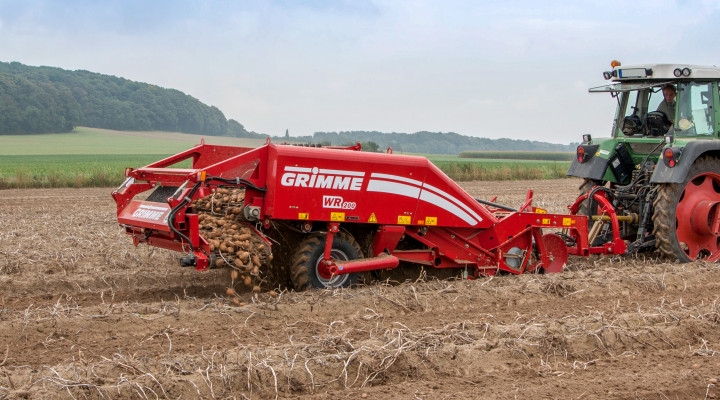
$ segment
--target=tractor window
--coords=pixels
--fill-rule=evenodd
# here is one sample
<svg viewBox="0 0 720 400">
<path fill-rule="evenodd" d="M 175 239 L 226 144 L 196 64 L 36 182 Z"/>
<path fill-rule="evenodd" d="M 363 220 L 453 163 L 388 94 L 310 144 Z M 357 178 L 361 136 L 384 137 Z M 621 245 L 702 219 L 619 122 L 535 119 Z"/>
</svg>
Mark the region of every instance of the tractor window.
<svg viewBox="0 0 720 400">
<path fill-rule="evenodd" d="M 712 91 L 712 85 L 708 83 L 690 83 L 678 85 L 678 115 L 675 121 L 675 134 L 678 136 L 712 136 L 714 133 L 713 128 Z"/>
<path fill-rule="evenodd" d="M 626 96 L 628 96 L 627 108 L 624 116 L 639 115 L 639 105 L 637 101 L 638 97 L 638 91 L 630 91 L 632 92 L 627 92 Z"/>
<path fill-rule="evenodd" d="M 660 104 L 664 99 L 661 87 L 655 87 L 650 93 L 650 98 L 648 104 L 648 111 L 653 111 L 657 110 Z"/>
<path fill-rule="evenodd" d="M 644 131 L 643 124 L 644 118 L 648 109 L 648 97 L 649 89 L 645 88 L 643 89 L 624 92 L 622 100 L 619 104 L 619 113 L 620 117 L 619 124 L 619 131 L 616 136 L 620 134 L 627 136 L 642 136 Z"/>
</svg>

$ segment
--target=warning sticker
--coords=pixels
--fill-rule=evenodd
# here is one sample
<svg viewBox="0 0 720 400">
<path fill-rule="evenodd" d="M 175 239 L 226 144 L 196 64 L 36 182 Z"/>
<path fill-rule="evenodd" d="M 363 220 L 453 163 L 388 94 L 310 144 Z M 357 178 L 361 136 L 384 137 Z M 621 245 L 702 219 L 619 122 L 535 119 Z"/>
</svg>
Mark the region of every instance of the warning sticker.
<svg viewBox="0 0 720 400">
<path fill-rule="evenodd" d="M 331 215 L 331 221 L 344 221 L 345 219 L 345 213 L 341 212 L 332 212 Z"/>
<path fill-rule="evenodd" d="M 404 224 L 406 225 L 411 224 L 411 217 L 409 216 L 405 216 L 401 215 L 399 216 L 398 217 L 398 224 Z"/>
<path fill-rule="evenodd" d="M 371 214 L 368 220 L 368 223 L 376 223 L 378 222 L 376 217 L 374 213 L 371 213 Z"/>
<path fill-rule="evenodd" d="M 309 218 L 309 213 L 298 213 L 298 219 L 301 220 L 308 220 Z"/>
<path fill-rule="evenodd" d="M 547 212 L 546 210 L 539 208 L 535 208 L 535 213 L 546 214 Z"/>
<path fill-rule="evenodd" d="M 569 226 L 574 224 L 576 222 L 573 219 L 569 218 L 563 218 L 563 226 Z"/>
<path fill-rule="evenodd" d="M 425 225 L 437 225 L 437 217 L 426 217 L 424 223 L 425 221 Z"/>
<path fill-rule="evenodd" d="M 551 219 L 547 218 L 543 218 L 545 219 L 542 219 L 542 224 L 545 225 L 549 225 L 551 223 Z"/>
</svg>

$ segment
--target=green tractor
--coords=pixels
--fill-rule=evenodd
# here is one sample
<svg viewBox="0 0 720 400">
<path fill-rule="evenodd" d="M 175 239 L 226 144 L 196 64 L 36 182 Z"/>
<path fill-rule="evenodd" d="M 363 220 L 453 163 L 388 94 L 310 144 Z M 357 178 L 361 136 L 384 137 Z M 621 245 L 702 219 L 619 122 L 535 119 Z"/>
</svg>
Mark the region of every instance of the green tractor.
<svg viewBox="0 0 720 400">
<path fill-rule="evenodd" d="M 608 92 L 618 103 L 610 138 L 598 138 L 586 134 L 566 175 L 585 178 L 580 190 L 584 199 L 575 212 L 587 215 L 591 218 L 589 238 L 592 246 L 606 246 L 619 236 L 625 243 L 628 253 L 658 249 L 663 255 L 685 262 L 701 259 L 714 262 L 720 260 L 720 108 L 717 85 L 720 81 L 720 67 L 665 64 L 623 66 L 613 60 L 612 70 L 602 73 L 611 84 L 590 89 L 591 93 Z M 607 200 L 598 202 L 599 196 Z"/>
</svg>

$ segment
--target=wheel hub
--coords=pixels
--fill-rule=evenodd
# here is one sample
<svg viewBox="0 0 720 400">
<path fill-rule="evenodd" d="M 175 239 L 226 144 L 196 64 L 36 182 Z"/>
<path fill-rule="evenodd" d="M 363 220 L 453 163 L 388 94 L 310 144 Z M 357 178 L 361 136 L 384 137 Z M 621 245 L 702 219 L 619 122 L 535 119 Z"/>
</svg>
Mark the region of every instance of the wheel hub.
<svg viewBox="0 0 720 400">
<path fill-rule="evenodd" d="M 704 259 L 708 261 L 717 261 L 720 257 L 720 175 L 710 172 L 706 172 L 697 176 L 687 184 L 677 203 L 675 224 L 677 239 L 682 249 L 690 259 Z"/>
<path fill-rule="evenodd" d="M 317 262 L 316 267 L 317 279 L 326 287 L 339 287 L 348 279 L 348 275 L 344 274 L 340 275 L 333 275 L 330 270 L 328 265 L 321 256 Z M 347 260 L 350 258 L 344 252 L 338 249 L 332 249 L 331 254 L 331 258 L 337 260 Z"/>
<path fill-rule="evenodd" d="M 698 202 L 694 208 L 691 218 L 691 224 L 694 232 L 700 235 L 706 236 L 711 235 L 716 236 L 720 236 L 720 202 L 704 200 Z"/>
</svg>

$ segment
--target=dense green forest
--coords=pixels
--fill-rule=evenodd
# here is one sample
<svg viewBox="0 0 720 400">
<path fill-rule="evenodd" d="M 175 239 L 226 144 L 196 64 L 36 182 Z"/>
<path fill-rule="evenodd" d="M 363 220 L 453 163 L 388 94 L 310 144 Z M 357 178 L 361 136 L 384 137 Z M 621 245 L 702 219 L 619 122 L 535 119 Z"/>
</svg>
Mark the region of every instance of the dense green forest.
<svg viewBox="0 0 720 400">
<path fill-rule="evenodd" d="M 34 67 L 15 62 L 0 62 L 0 134 L 22 134 L 68 132 L 78 125 L 108 129 L 145 131 L 149 130 L 172 131 L 208 135 L 242 137 L 257 137 L 264 136 L 246 130 L 239 122 L 232 119 L 228 120 L 218 108 L 206 105 L 181 91 L 82 70 L 70 71 L 52 67 Z"/>
<path fill-rule="evenodd" d="M 369 145 L 383 151 L 391 146 L 394 152 L 402 152 L 436 154 L 458 154 L 463 151 L 530 151 L 553 152 L 574 152 L 578 143 L 566 145 L 535 141 L 508 139 L 504 138 L 494 139 L 464 136 L 456 133 L 427 132 L 407 133 L 385 133 L 373 131 L 348 131 L 346 132 L 317 132 L 312 136 L 306 136 L 292 139 L 298 141 L 328 145 L 344 145 L 362 142 L 364 150 Z"/>
</svg>

